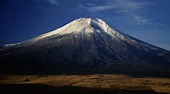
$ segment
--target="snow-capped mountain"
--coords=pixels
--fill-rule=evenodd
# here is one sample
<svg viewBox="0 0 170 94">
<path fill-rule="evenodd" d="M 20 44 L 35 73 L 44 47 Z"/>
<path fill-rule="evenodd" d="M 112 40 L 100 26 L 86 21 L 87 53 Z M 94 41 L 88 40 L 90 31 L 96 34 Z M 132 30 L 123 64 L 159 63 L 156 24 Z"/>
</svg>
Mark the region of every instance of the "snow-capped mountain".
<svg viewBox="0 0 170 94">
<path fill-rule="evenodd" d="M 0 63 L 2 67 L 2 71 L 9 71 L 12 69 L 17 71 L 21 70 L 38 71 L 36 70 L 54 71 L 73 70 L 77 70 L 82 71 L 80 70 L 88 71 L 86 70 L 102 71 L 112 73 L 116 72 L 129 73 L 129 72 L 140 73 L 151 72 L 170 73 L 170 52 L 161 48 L 157 47 L 134 38 L 111 27 L 105 22 L 103 20 L 96 18 L 95 19 L 89 18 L 79 18 L 69 23 L 62 27 L 48 33 L 44 34 L 23 42 L 14 44 L 7 44 L 1 47 L 0 52 Z M 6 68 L 7 66 L 11 68 L 10 70 Z"/>
</svg>

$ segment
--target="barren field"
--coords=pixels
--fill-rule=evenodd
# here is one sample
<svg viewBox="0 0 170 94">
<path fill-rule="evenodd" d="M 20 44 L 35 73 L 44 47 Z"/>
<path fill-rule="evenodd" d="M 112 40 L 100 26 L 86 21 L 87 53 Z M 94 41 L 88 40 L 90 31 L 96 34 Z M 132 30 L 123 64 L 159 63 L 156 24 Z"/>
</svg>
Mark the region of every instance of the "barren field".
<svg viewBox="0 0 170 94">
<path fill-rule="evenodd" d="M 92 75 L 1 75 L 0 78 L 0 94 L 36 94 L 65 94 L 137 94 L 135 93 L 142 94 L 170 94 L 170 80 L 169 78 L 149 77 L 141 77 L 124 75 L 104 74 L 96 74 Z"/>
</svg>

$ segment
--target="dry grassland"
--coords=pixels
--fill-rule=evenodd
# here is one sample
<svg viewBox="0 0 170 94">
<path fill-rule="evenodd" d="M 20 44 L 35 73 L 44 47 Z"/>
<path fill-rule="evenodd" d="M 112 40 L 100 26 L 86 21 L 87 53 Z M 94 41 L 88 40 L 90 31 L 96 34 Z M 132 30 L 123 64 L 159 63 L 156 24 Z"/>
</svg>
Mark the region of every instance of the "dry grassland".
<svg viewBox="0 0 170 94">
<path fill-rule="evenodd" d="M 170 79 L 168 78 L 150 77 L 134 77 L 126 75 L 122 75 L 106 74 L 95 74 L 93 75 L 1 75 L 0 78 L 0 84 L 39 84 L 51 86 L 55 87 L 62 86 L 77 87 L 92 88 L 111 89 L 115 89 L 132 90 L 152 90 L 156 92 L 170 93 Z"/>
</svg>

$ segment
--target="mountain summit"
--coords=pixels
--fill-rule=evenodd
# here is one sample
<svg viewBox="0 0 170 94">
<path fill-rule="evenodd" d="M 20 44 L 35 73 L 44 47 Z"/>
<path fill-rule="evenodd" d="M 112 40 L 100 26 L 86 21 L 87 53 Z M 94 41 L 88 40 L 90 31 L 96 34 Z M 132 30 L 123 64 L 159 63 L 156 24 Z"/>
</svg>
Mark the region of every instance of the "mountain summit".
<svg viewBox="0 0 170 94">
<path fill-rule="evenodd" d="M 143 74 L 147 73 L 151 74 L 156 72 L 162 74 L 170 73 L 170 52 L 161 48 L 157 47 L 134 38 L 111 27 L 107 23 L 100 19 L 96 18 L 95 19 L 89 18 L 80 18 L 73 21 L 62 27 L 48 33 L 44 34 L 23 42 L 14 44 L 6 44 L 0 48 L 0 64 L 2 72 L 20 72 L 22 69 L 22 72 L 28 72 L 32 73 L 39 72 L 51 72 L 56 73 L 61 72 L 66 73 L 71 72 L 75 73 L 78 69 L 78 72 L 97 73 L 95 72 L 106 73 L 128 73 Z"/>
</svg>

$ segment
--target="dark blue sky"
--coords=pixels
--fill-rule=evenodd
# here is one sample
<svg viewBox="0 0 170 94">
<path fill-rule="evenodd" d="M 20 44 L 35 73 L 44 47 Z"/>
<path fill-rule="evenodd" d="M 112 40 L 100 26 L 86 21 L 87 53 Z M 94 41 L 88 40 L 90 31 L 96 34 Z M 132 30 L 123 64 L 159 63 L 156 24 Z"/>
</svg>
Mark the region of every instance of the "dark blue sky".
<svg viewBox="0 0 170 94">
<path fill-rule="evenodd" d="M 55 29 L 64 25 L 73 20 L 77 18 L 84 17 L 100 18 L 119 30 L 144 41 L 170 50 L 170 0 L 0 0 L 0 45 L 8 43 L 14 43 L 24 41 Z"/>
</svg>

